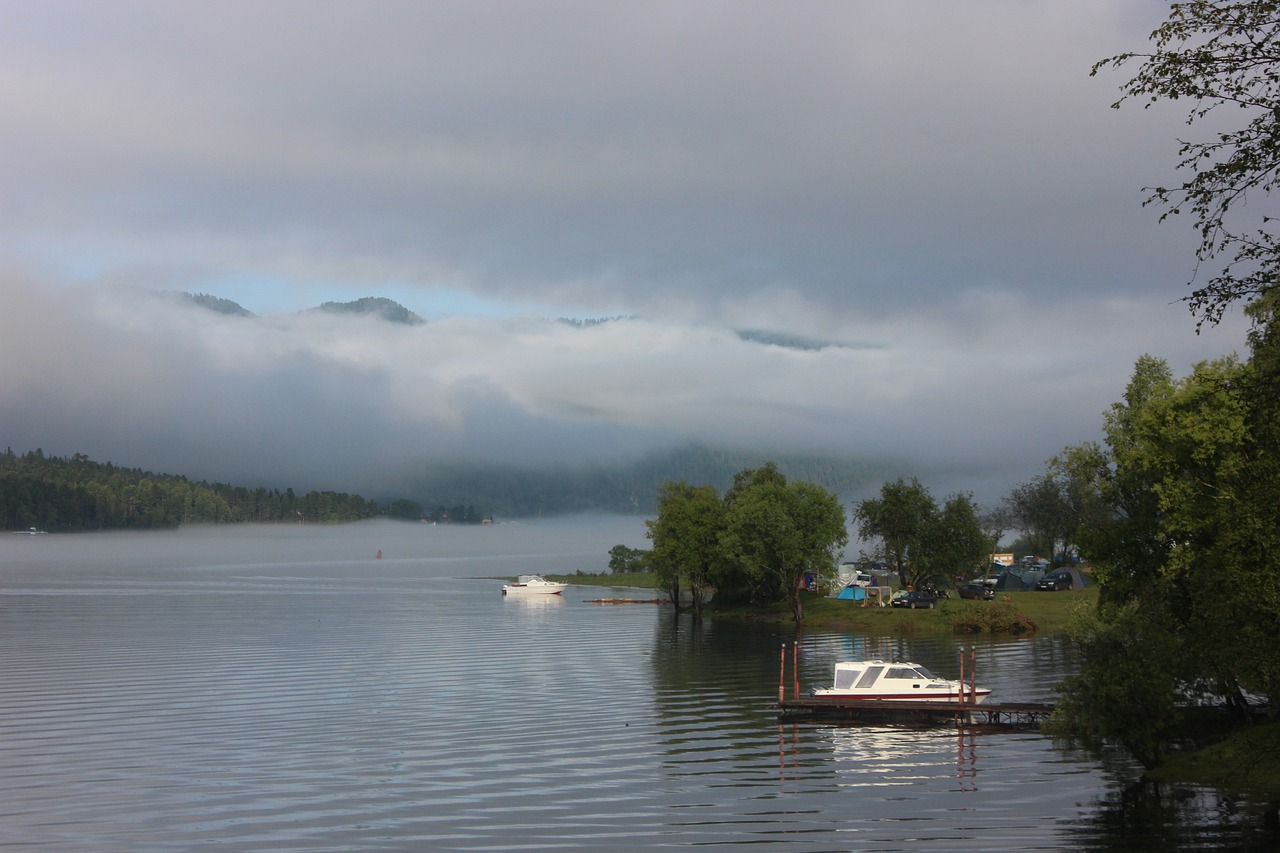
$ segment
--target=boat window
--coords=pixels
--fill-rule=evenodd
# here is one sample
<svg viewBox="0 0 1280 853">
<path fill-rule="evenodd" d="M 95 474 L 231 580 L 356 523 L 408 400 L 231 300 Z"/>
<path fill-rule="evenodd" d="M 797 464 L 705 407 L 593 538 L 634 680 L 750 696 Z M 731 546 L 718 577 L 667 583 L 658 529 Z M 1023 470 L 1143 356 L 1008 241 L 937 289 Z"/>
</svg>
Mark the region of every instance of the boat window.
<svg viewBox="0 0 1280 853">
<path fill-rule="evenodd" d="M 834 688 L 838 689 L 847 689 L 852 687 L 861 671 L 857 669 L 839 669 L 836 673 Z"/>
<path fill-rule="evenodd" d="M 882 666 L 871 666 L 865 672 L 858 682 L 856 686 L 860 688 L 868 687 L 876 681 L 885 668 Z"/>
<path fill-rule="evenodd" d="M 923 665 L 917 665 L 915 668 L 921 676 L 927 679 L 936 679 L 939 677 L 935 675 Z"/>
<path fill-rule="evenodd" d="M 895 667 L 890 669 L 885 677 L 900 679 L 922 679 L 926 677 L 916 671 L 916 669 L 909 667 Z"/>
</svg>

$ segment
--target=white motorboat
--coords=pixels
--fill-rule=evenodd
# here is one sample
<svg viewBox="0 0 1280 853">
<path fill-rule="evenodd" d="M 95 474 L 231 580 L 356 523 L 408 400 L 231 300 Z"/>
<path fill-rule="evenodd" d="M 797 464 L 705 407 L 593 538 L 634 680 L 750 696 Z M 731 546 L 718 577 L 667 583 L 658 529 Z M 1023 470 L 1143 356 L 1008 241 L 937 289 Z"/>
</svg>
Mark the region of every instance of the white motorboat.
<svg viewBox="0 0 1280 853">
<path fill-rule="evenodd" d="M 992 691 L 957 681 L 941 679 L 922 665 L 908 662 L 891 662 L 880 660 L 836 662 L 833 687 L 815 688 L 814 695 L 868 700 L 953 702 L 960 701 L 977 704 L 987 699 Z"/>
<path fill-rule="evenodd" d="M 524 595 L 535 594 L 552 594 L 557 595 L 561 593 L 567 588 L 568 584 L 548 581 L 540 575 L 520 575 L 515 583 L 503 584 L 503 595 L 514 594 Z"/>
</svg>

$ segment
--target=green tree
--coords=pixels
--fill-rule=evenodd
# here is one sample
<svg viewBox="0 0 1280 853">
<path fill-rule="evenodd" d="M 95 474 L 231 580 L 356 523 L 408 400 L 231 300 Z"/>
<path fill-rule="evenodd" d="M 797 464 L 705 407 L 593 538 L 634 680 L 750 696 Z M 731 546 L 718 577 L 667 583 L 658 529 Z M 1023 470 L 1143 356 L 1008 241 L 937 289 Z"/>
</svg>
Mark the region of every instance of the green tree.
<svg viewBox="0 0 1280 853">
<path fill-rule="evenodd" d="M 901 479 L 883 484 L 879 498 L 865 499 L 854 507 L 853 518 L 858 525 L 859 536 L 866 540 L 881 539 L 886 560 L 895 568 L 902 586 L 914 586 L 936 577 L 972 576 L 985 568 L 998 537 L 984 531 L 984 520 L 970 493 L 957 493 L 947 497 L 941 509 L 926 487 L 913 478 L 909 483 Z"/>
<path fill-rule="evenodd" d="M 1168 19 L 1151 34 L 1151 52 L 1126 52 L 1095 63 L 1092 73 L 1141 59 L 1137 73 L 1121 87 L 1123 95 L 1114 108 L 1133 98 L 1146 107 L 1159 101 L 1190 101 L 1187 123 L 1193 125 L 1211 117 L 1212 130 L 1206 139 L 1180 142 L 1178 168 L 1191 174 L 1179 187 L 1148 187 L 1148 203 L 1163 207 L 1162 219 L 1188 212 L 1201 239 L 1196 253 L 1198 271 L 1220 258 L 1221 269 L 1188 297 L 1189 305 L 1202 322 L 1216 323 L 1233 301 L 1257 297 L 1280 278 L 1280 245 L 1268 207 L 1258 208 L 1249 216 L 1243 209 L 1250 195 L 1266 198 L 1280 180 L 1280 52 L 1280 4 L 1273 2 L 1216 2 L 1197 0 L 1172 3 Z"/>
<path fill-rule="evenodd" d="M 1113 740 L 1126 746 L 1145 764 L 1152 767 L 1185 732 L 1185 705 L 1218 703 L 1245 719 L 1248 694 L 1264 697 L 1272 714 L 1280 713 L 1280 667 L 1275 660 L 1273 639 L 1280 627 L 1280 515 L 1276 503 L 1278 478 L 1274 383 L 1259 363 L 1242 363 L 1233 357 L 1198 364 L 1188 378 L 1174 382 L 1165 363 L 1145 355 L 1138 363 L 1123 402 L 1114 405 L 1105 417 L 1106 450 L 1085 446 L 1064 455 L 1080 472 L 1091 472 L 1092 499 L 1112 510 L 1094 515 L 1088 541 L 1101 589 L 1097 613 L 1074 632 L 1083 654 L 1080 674 L 1064 683 L 1058 723 L 1060 729 L 1089 741 Z M 1254 309 L 1269 331 L 1252 337 L 1255 354 L 1262 357 L 1277 323 L 1269 293 Z"/>
<path fill-rule="evenodd" d="M 641 549 L 632 548 L 618 543 L 610 549 L 608 566 L 611 573 L 616 574 L 625 574 L 643 572 L 649 569 L 649 560 L 651 552 Z"/>
<path fill-rule="evenodd" d="M 951 579 L 956 576 L 973 577 L 985 569 L 997 540 L 985 532 L 979 508 L 969 493 L 957 493 L 948 497 L 939 511 L 926 520 L 920 556 L 917 560 L 918 578 L 939 576 Z"/>
<path fill-rule="evenodd" d="M 937 504 L 927 489 L 914 477 L 909 483 L 900 478 L 882 485 L 880 497 L 861 501 L 854 509 L 853 519 L 858 525 L 859 536 L 865 540 L 881 539 L 885 560 L 893 567 L 904 587 L 914 584 L 918 575 L 922 574 L 913 563 L 914 552 L 920 551 L 932 518 L 937 514 Z"/>
<path fill-rule="evenodd" d="M 657 518 L 646 522 L 648 536 L 653 542 L 653 554 L 660 576 L 678 609 L 681 605 L 680 589 L 683 584 L 689 590 L 691 606 L 695 614 L 701 614 L 707 593 L 711 589 L 723 556 L 719 538 L 724 526 L 724 507 L 714 489 L 709 486 L 695 487 L 680 481 L 666 483 L 659 489 Z"/>
<path fill-rule="evenodd" d="M 1111 742 L 1120 744 L 1147 769 L 1160 765 L 1183 723 L 1179 707 L 1179 645 L 1176 636 L 1159 624 L 1162 614 L 1157 608 L 1129 605 L 1112 609 L 1105 619 L 1093 614 L 1081 615 L 1071 627 L 1070 637 L 1081 650 L 1081 669 L 1061 684 L 1061 697 L 1048 728 L 1051 733 L 1069 736 L 1095 749 Z"/>
<path fill-rule="evenodd" d="M 1069 497 L 1067 478 L 1050 472 L 1014 487 L 1006 498 L 1006 507 L 1034 552 L 1052 559 L 1057 553 L 1068 551 L 1075 537 L 1076 515 Z"/>
<path fill-rule="evenodd" d="M 799 587 L 806 572 L 821 578 L 834 577 L 839 550 L 848 542 L 843 513 L 837 496 L 818 486 L 802 481 L 788 482 L 772 462 L 760 468 L 740 473 L 725 500 L 725 529 L 720 539 L 726 557 L 744 573 L 757 600 L 785 600 L 797 625 L 804 619 Z"/>
</svg>

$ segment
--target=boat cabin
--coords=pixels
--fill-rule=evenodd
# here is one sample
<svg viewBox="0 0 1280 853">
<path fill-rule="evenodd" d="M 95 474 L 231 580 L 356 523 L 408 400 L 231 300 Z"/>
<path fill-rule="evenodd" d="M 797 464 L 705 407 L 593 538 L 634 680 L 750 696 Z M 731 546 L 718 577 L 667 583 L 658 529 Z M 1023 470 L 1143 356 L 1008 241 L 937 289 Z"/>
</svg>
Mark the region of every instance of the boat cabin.
<svg viewBox="0 0 1280 853">
<path fill-rule="evenodd" d="M 895 693 L 921 689 L 931 689 L 946 692 L 953 691 L 954 687 L 919 664 L 891 663 L 879 661 L 836 663 L 833 690 L 859 690 L 876 688 L 878 692 L 882 690 L 891 690 Z"/>
</svg>

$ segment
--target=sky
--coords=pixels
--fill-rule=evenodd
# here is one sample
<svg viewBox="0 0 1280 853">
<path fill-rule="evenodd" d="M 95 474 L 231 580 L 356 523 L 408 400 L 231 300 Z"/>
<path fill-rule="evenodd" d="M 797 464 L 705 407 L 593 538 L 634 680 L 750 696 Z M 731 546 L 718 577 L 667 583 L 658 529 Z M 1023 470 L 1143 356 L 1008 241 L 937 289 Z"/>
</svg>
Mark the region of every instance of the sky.
<svg viewBox="0 0 1280 853">
<path fill-rule="evenodd" d="M 1065 446 L 1099 439 L 1103 411 L 1122 394 L 1137 357 L 1150 352 L 1184 376 L 1196 361 L 1244 351 L 1246 321 L 1236 312 L 1199 332 L 1185 305 L 1197 238 L 1189 223 L 1143 207 L 1144 187 L 1174 182 L 1178 139 L 1195 135 L 1182 104 L 1112 109 L 1127 70 L 1088 73 L 1097 59 L 1144 47 L 1169 8 L 1156 0 L 1044 0 L 731 2 L 202 0 L 83 2 L 0 0 L 0 444 L 239 484 L 345 490 L 390 499 L 432 461 L 548 466 L 617 460 L 694 443 L 772 455 L 803 453 L 864 460 L 919 479 L 938 494 L 965 490 L 992 504 Z M 306 311 L 321 302 L 390 297 L 427 320 L 417 327 Z M 205 293 L 238 302 L 256 317 L 225 317 L 164 294 Z M 761 329 L 824 345 L 797 349 L 738 334 Z"/>
</svg>

